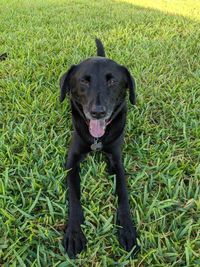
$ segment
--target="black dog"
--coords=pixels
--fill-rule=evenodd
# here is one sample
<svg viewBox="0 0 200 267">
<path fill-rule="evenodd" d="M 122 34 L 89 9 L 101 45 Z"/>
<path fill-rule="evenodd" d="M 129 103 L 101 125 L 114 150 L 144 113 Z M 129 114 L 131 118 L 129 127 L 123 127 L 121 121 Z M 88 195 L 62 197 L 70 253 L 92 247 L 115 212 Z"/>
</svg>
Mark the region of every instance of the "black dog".
<svg viewBox="0 0 200 267">
<path fill-rule="evenodd" d="M 116 174 L 116 188 L 118 199 L 117 223 L 119 226 L 119 242 L 128 252 L 135 246 L 133 250 L 133 255 L 137 252 L 139 248 L 136 241 L 136 231 L 131 220 L 124 170 L 121 155 L 121 146 L 123 142 L 127 108 L 125 97 L 127 89 L 129 90 L 129 98 L 131 103 L 135 105 L 135 83 L 128 70 L 124 67 L 109 59 L 105 58 L 105 54 L 103 46 L 100 40 L 96 39 L 97 51 L 97 57 L 89 58 L 77 65 L 73 65 L 62 77 L 60 83 L 61 92 L 60 101 L 64 100 L 67 94 L 70 96 L 73 123 L 74 131 L 71 145 L 68 154 L 66 165 L 68 172 L 67 180 L 69 191 L 69 219 L 68 226 L 65 233 L 64 244 L 66 250 L 69 256 L 73 258 L 84 249 L 86 242 L 85 237 L 81 229 L 81 225 L 84 221 L 83 211 L 80 202 L 80 185 L 79 166 L 81 161 L 86 154 L 92 150 L 102 150 L 107 155 L 109 163 L 109 170 L 111 174 Z"/>
</svg>

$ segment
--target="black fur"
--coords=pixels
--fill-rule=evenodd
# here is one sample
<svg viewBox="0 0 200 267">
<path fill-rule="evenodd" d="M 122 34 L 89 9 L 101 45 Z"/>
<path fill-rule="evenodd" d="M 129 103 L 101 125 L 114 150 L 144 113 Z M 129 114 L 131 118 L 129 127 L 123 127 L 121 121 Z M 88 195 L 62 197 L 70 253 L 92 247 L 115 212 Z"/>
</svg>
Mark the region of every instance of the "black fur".
<svg viewBox="0 0 200 267">
<path fill-rule="evenodd" d="M 132 254 L 135 255 L 139 248 L 136 239 L 136 231 L 131 219 L 123 163 L 121 153 L 121 146 L 123 142 L 127 108 L 125 97 L 128 87 L 130 103 L 135 104 L 135 82 L 129 71 L 124 67 L 109 59 L 104 58 L 105 54 L 101 41 L 96 39 L 98 57 L 89 58 L 77 65 L 72 66 L 62 77 L 60 82 L 61 94 L 60 99 L 62 102 L 67 94 L 71 97 L 70 98 L 74 131 L 71 144 L 68 153 L 66 168 L 68 172 L 67 178 L 69 199 L 69 216 L 68 225 L 65 232 L 64 245 L 69 256 L 73 258 L 85 248 L 86 240 L 84 235 L 81 229 L 81 225 L 84 221 L 84 217 L 82 207 L 80 203 L 80 184 L 79 167 L 81 161 L 87 153 L 91 151 L 91 146 L 94 142 L 94 137 L 91 136 L 88 125 L 90 120 L 105 119 L 107 126 L 104 135 L 97 140 L 102 143 L 102 150 L 107 156 L 109 164 L 109 172 L 116 175 L 116 192 L 118 196 L 117 224 L 120 226 L 118 231 L 120 244 L 129 252 L 135 246 Z"/>
<path fill-rule="evenodd" d="M 105 57 L 105 51 L 102 43 L 97 37 L 95 40 L 97 48 L 97 56 Z"/>
</svg>

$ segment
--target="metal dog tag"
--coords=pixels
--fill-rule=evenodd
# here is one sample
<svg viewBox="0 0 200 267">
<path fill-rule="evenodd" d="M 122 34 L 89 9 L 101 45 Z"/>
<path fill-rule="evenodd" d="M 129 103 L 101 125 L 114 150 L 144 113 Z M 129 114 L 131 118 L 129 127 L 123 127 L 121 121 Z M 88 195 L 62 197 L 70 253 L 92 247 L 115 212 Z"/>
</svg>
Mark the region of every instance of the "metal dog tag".
<svg viewBox="0 0 200 267">
<path fill-rule="evenodd" d="M 94 151 L 98 151 L 102 149 L 102 143 L 97 141 L 99 140 L 98 139 L 94 139 L 94 143 L 91 145 L 91 149 Z"/>
</svg>

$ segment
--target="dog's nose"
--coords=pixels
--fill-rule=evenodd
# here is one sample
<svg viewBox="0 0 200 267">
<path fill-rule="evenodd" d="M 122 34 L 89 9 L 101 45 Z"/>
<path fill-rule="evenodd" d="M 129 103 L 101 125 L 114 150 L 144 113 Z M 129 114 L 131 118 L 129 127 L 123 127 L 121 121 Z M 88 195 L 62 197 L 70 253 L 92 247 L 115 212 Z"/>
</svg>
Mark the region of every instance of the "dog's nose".
<svg viewBox="0 0 200 267">
<path fill-rule="evenodd" d="M 91 110 L 91 114 L 93 118 L 98 119 L 103 118 L 106 114 L 106 107 L 104 106 L 98 105 L 94 105 L 96 106 L 93 106 Z"/>
</svg>

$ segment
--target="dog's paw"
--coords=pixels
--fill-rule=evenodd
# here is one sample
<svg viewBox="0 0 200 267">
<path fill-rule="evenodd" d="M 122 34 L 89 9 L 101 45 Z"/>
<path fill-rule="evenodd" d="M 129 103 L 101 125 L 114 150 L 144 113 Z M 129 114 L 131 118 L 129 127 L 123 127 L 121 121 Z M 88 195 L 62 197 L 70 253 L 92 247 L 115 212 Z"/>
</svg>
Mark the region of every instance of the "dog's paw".
<svg viewBox="0 0 200 267">
<path fill-rule="evenodd" d="M 138 244 L 137 243 L 136 237 L 137 237 L 136 231 L 134 226 L 133 226 L 131 222 L 130 222 L 122 225 L 120 225 L 118 232 L 119 237 L 119 241 L 121 245 L 125 250 L 129 252 L 130 251 L 133 249 L 133 251 L 131 255 L 133 257 L 139 252 L 140 248 Z M 133 248 L 134 246 L 134 250 Z"/>
<path fill-rule="evenodd" d="M 80 226 L 75 226 L 77 227 L 72 226 L 67 228 L 65 233 L 64 236 L 64 246 L 65 250 L 70 258 L 75 258 L 77 254 L 78 254 L 83 250 L 85 249 L 86 245 L 86 239 L 82 231 Z"/>
</svg>

